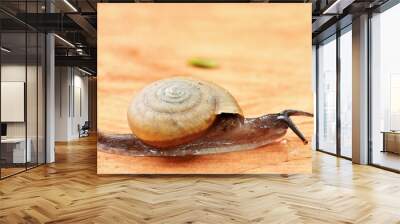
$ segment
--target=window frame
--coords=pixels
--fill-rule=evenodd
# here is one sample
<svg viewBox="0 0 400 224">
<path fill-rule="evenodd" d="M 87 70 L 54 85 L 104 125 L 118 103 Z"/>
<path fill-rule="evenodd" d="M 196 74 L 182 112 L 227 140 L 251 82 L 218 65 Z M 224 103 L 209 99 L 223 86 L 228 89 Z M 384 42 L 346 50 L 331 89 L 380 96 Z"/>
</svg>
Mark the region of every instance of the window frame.
<svg viewBox="0 0 400 224">
<path fill-rule="evenodd" d="M 331 155 L 348 160 L 352 160 L 353 158 L 342 155 L 341 150 L 341 130 L 340 107 L 341 100 L 340 93 L 341 71 L 340 62 L 341 58 L 340 57 L 340 37 L 346 33 L 351 31 L 352 22 L 339 29 L 334 33 L 327 37 L 321 40 L 316 44 L 315 61 L 316 61 L 315 66 L 316 95 L 316 140 L 315 138 L 316 151 L 322 152 Z M 320 148 L 319 138 L 320 134 L 319 125 L 320 119 L 319 102 L 320 104 L 319 87 L 320 82 L 319 77 L 320 77 L 319 70 L 319 50 L 320 44 L 327 41 L 336 41 L 336 84 L 335 82 L 336 88 L 336 145 L 336 149 L 335 153 L 330 152 L 326 150 Z M 331 38 L 333 40 L 328 40 Z M 336 36 L 333 38 L 331 37 Z"/>
</svg>

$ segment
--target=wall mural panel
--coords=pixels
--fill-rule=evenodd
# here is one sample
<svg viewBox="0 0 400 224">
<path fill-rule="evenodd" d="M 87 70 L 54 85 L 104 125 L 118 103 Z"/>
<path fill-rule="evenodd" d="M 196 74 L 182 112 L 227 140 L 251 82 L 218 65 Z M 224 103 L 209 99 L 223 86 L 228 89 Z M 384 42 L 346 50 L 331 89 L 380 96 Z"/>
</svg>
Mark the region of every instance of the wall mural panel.
<svg viewBox="0 0 400 224">
<path fill-rule="evenodd" d="M 311 139 L 313 131 L 313 119 L 308 112 L 313 112 L 311 73 L 311 4 L 98 4 L 98 140 L 97 169 L 99 174 L 218 174 L 311 173 Z"/>
</svg>

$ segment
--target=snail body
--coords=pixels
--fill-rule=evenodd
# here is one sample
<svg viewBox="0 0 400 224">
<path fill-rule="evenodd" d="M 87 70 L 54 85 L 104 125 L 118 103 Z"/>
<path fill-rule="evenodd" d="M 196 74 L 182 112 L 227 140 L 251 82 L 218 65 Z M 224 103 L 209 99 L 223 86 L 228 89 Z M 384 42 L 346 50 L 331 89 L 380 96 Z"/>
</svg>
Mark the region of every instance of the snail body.
<svg viewBox="0 0 400 224">
<path fill-rule="evenodd" d="M 132 134 L 110 135 L 99 133 L 98 141 L 102 149 L 115 153 L 139 156 L 175 156 L 198 155 L 246 150 L 281 141 L 284 137 L 288 128 L 292 129 L 306 145 L 307 141 L 291 120 L 289 116 L 313 116 L 309 113 L 295 110 L 286 110 L 279 113 L 265 115 L 255 118 L 244 118 L 242 111 L 234 97 L 226 90 L 212 83 L 185 77 L 175 77 L 154 82 L 142 89 L 133 99 L 128 109 L 127 118 Z"/>
</svg>

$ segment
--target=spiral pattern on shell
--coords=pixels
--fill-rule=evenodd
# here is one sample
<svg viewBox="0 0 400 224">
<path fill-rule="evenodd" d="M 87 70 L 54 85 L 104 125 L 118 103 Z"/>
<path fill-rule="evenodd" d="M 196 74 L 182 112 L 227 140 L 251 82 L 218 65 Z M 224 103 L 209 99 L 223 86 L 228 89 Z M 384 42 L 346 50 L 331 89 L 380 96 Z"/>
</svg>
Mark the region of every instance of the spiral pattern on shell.
<svg viewBox="0 0 400 224">
<path fill-rule="evenodd" d="M 192 140 L 200 135 L 211 126 L 220 110 L 219 106 L 221 97 L 221 94 L 228 94 L 233 100 L 234 107 L 238 107 L 234 100 L 226 90 L 206 82 L 192 79 L 179 77 L 177 78 L 166 79 L 157 81 L 147 86 L 136 95 L 128 109 L 128 122 L 131 129 L 134 134 L 145 143 L 159 147 L 167 147 L 181 144 Z"/>
</svg>

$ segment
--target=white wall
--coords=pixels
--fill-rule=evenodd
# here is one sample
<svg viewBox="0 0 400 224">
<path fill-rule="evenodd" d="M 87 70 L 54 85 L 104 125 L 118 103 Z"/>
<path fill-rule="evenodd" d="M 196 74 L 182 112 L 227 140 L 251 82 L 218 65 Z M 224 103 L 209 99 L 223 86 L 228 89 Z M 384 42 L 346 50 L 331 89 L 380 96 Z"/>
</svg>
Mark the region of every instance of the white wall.
<svg viewBox="0 0 400 224">
<path fill-rule="evenodd" d="M 83 73 L 79 73 L 79 75 L 76 75 L 75 74 L 74 81 L 74 87 L 75 85 L 74 91 L 75 97 L 74 95 L 75 105 L 73 109 L 74 110 L 75 110 L 74 116 L 72 120 L 72 126 L 73 128 L 71 133 L 74 137 L 78 137 L 79 133 L 77 128 L 78 124 L 83 125 L 85 121 L 88 121 L 88 79 L 86 76 L 84 77 L 80 75 Z"/>
<path fill-rule="evenodd" d="M 69 137 L 68 132 L 69 134 L 69 122 L 68 124 L 69 118 L 69 97 L 68 92 L 69 94 L 70 76 L 70 71 L 68 67 L 56 67 L 55 70 L 55 141 L 68 141 Z"/>
<path fill-rule="evenodd" d="M 10 64 L 6 65 L 2 65 L 1 68 L 1 81 L 18 81 L 25 82 L 25 75 L 26 73 L 25 68 L 25 64 L 23 65 L 13 64 Z M 7 137 L 25 137 L 25 123 L 23 122 L 10 122 L 12 123 L 7 123 Z M 7 108 L 1 108 L 3 110 Z"/>
<path fill-rule="evenodd" d="M 45 133 L 44 126 L 45 126 L 44 105 L 45 96 L 44 95 L 44 75 L 41 67 L 29 65 L 27 67 L 23 64 L 14 63 L 12 64 L 3 64 L 1 67 L 1 82 L 24 82 L 26 85 L 26 106 L 21 107 L 22 113 L 26 112 L 27 120 L 20 122 L 6 122 L 7 126 L 7 137 L 10 138 L 28 138 L 31 150 L 32 159 L 31 161 L 36 162 L 37 157 L 40 163 L 44 162 L 45 139 L 44 138 Z M 10 108 L 1 108 L 2 111 L 6 110 L 10 110 Z M 7 97 L 2 94 L 2 98 Z"/>
<path fill-rule="evenodd" d="M 78 125 L 83 125 L 88 119 L 88 78 L 81 72 L 75 68 L 69 67 L 56 67 L 56 76 L 55 107 L 55 141 L 68 141 L 79 138 Z"/>
<path fill-rule="evenodd" d="M 26 68 L 28 73 L 29 74 L 36 73 L 36 67 L 32 66 L 25 67 L 25 64 L 22 65 L 18 64 L 6 64 L 1 66 L 1 81 L 6 81 L 4 82 L 11 81 L 26 82 L 25 78 L 26 74 Z M 7 137 L 25 137 L 25 122 L 7 122 Z M 30 99 L 30 97 L 36 98 L 36 89 L 32 89 L 28 88 L 27 98 L 28 103 L 34 100 Z M 29 123 L 34 120 L 36 124 L 36 114 L 29 113 L 27 114 Z M 30 79 L 30 84 L 36 85 L 36 80 L 33 84 Z M 2 110 L 6 110 L 8 108 L 1 108 Z M 28 128 L 34 126 L 32 125 L 28 125 Z M 28 129 L 28 138 L 30 133 Z M 31 92 L 28 90 L 32 90 L 34 92 Z M 30 117 L 33 115 L 35 117 Z M 36 108 L 36 103 L 35 106 Z"/>
</svg>

